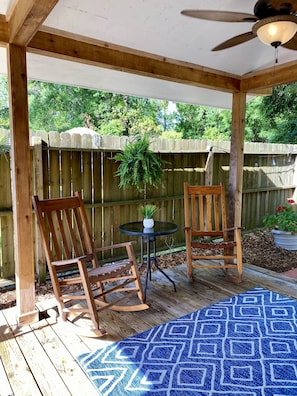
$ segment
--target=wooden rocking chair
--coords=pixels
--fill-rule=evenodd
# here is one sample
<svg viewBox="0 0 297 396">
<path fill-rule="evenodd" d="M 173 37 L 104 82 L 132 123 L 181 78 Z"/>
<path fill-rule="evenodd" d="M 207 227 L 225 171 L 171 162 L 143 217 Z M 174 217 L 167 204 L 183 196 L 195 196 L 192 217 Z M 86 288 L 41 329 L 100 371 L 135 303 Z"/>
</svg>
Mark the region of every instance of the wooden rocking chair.
<svg viewBox="0 0 297 396">
<path fill-rule="evenodd" d="M 239 283 L 242 281 L 242 261 L 241 232 L 240 228 L 227 228 L 225 198 L 225 193 L 223 184 L 216 186 L 192 186 L 184 182 L 184 202 L 185 224 L 186 251 L 187 257 L 187 269 L 189 281 L 193 281 L 193 268 L 221 268 L 230 280 Z M 228 269 L 235 269 L 237 274 L 233 276 L 229 273 Z M 205 260 L 215 260 L 215 263 L 205 263 Z M 199 254 L 196 249 L 203 249 Z"/>
<path fill-rule="evenodd" d="M 36 214 L 41 234 L 48 267 L 60 315 L 65 321 L 69 312 L 88 312 L 95 327 L 95 335 L 105 335 L 105 330 L 100 328 L 98 312 L 107 308 L 119 311 L 137 311 L 146 309 L 150 306 L 144 302 L 143 291 L 140 280 L 133 248 L 131 242 L 117 244 L 95 249 L 93 243 L 81 194 L 77 191 L 73 197 L 39 200 L 37 195 L 33 197 L 33 204 Z M 98 253 L 117 248 L 126 248 L 127 259 L 115 263 L 98 266 Z M 137 305 L 125 305 L 121 303 L 134 295 L 137 297 Z M 80 293 L 69 293 L 69 287 L 75 284 L 80 284 L 82 289 Z M 74 307 L 73 303 L 80 302 L 85 299 L 86 304 Z"/>
</svg>

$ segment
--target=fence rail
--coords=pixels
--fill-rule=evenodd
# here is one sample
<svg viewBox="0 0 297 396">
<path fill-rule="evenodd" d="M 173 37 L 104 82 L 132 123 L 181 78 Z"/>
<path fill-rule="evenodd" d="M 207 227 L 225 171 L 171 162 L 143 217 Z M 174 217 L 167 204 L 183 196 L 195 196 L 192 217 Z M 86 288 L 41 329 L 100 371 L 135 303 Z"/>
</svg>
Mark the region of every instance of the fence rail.
<svg viewBox="0 0 297 396">
<path fill-rule="evenodd" d="M 158 238 L 158 249 L 166 249 L 170 247 L 184 245 L 183 182 L 186 181 L 191 184 L 217 184 L 222 181 L 227 187 L 229 174 L 229 156 L 230 146 L 229 142 L 185 140 L 154 140 L 150 146 L 166 161 L 162 182 L 159 187 L 148 191 L 146 201 L 136 189 L 118 189 L 119 179 L 115 175 L 118 164 L 111 159 L 127 143 L 127 138 L 93 135 L 87 136 L 76 133 L 57 133 L 33 132 L 32 137 L 31 161 L 32 165 L 32 195 L 37 194 L 42 198 L 46 198 L 72 195 L 74 191 L 81 189 L 86 206 L 95 244 L 100 245 L 107 245 L 127 240 L 128 237 L 118 232 L 118 226 L 123 223 L 140 220 L 140 208 L 145 202 L 154 203 L 160 208 L 156 220 L 172 221 L 179 225 L 179 229 L 172 239 Z M 243 175 L 242 223 L 247 231 L 262 226 L 262 215 L 273 212 L 277 206 L 295 194 L 296 180 L 296 165 L 297 147 L 293 145 L 246 143 L 245 148 Z M 0 155 L 0 277 L 13 277 L 15 272 L 14 261 L 12 200 L 10 172 L 10 155 Z M 33 216 L 35 231 L 34 247 L 35 251 L 36 272 L 39 279 L 44 279 L 46 268 L 38 231 Z M 140 250 L 139 240 L 136 246 L 136 251 Z"/>
</svg>

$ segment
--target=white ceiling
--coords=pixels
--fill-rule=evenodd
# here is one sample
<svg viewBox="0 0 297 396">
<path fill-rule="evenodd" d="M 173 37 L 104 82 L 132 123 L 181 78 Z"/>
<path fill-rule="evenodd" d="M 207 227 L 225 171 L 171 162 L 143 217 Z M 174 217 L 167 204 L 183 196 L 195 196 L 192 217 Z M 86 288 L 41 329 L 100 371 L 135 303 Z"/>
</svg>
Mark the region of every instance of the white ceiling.
<svg viewBox="0 0 297 396">
<path fill-rule="evenodd" d="M 241 76 L 251 72 L 273 66 L 275 57 L 274 49 L 261 43 L 257 38 L 235 47 L 212 53 L 211 48 L 235 35 L 250 31 L 253 23 L 231 23 L 204 21 L 183 16 L 179 12 L 184 9 L 209 9 L 235 11 L 253 13 L 255 0 L 60 0 L 45 21 L 44 26 L 69 32 L 173 59 L 206 67 Z M 183 102 L 230 108 L 232 101 L 231 94 L 124 73 L 51 58 L 46 58 L 38 55 L 28 54 L 28 76 L 32 78 L 98 89 Z M 280 47 L 278 53 L 278 64 L 297 60 L 297 52 Z M 0 56 L 0 73 L 6 73 L 5 49 L 1 47 Z M 0 13 L 6 13 L 11 0 L 1 0 L 0 5 Z"/>
</svg>

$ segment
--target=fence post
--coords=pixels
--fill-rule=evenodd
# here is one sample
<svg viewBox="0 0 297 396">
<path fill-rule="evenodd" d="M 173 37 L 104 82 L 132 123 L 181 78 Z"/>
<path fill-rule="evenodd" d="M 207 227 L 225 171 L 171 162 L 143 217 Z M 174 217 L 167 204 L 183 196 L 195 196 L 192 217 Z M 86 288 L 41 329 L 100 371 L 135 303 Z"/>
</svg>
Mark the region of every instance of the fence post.
<svg viewBox="0 0 297 396">
<path fill-rule="evenodd" d="M 0 216 L 0 277 L 13 277 L 15 273 L 14 248 L 13 239 L 13 224 L 12 203 L 11 182 L 10 159 L 10 152 L 0 154 L 0 172 L 1 176 L 0 183 L 0 206 L 3 212 Z"/>
<path fill-rule="evenodd" d="M 209 186 L 213 184 L 213 165 L 214 159 L 213 146 L 209 146 L 209 151 L 205 167 L 205 185 L 207 185 Z"/>
<path fill-rule="evenodd" d="M 33 178 L 32 182 L 34 195 L 38 195 L 40 199 L 43 199 L 43 171 L 42 148 L 42 142 L 40 137 L 32 137 L 33 153 L 33 162 L 32 160 L 33 173 L 32 171 Z M 35 215 L 34 217 L 34 234 L 35 244 L 34 248 L 35 266 L 39 283 L 44 283 L 46 278 L 46 263 L 38 226 Z"/>
<path fill-rule="evenodd" d="M 294 165 L 293 176 L 293 180 L 294 190 L 292 198 L 297 202 L 297 155 L 295 158 Z M 296 208 L 296 205 L 295 206 Z"/>
</svg>

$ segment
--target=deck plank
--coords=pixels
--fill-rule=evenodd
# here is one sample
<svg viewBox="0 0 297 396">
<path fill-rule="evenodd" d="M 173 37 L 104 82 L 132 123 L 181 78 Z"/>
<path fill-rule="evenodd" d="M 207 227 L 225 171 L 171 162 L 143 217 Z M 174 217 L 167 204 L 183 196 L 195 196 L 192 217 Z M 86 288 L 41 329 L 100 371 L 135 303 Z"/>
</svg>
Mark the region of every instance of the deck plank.
<svg viewBox="0 0 297 396">
<path fill-rule="evenodd" d="M 65 342 L 67 342 L 72 331 L 68 325 L 68 330 L 65 334 L 64 340 L 58 337 L 53 328 L 54 327 L 49 326 L 47 321 L 43 319 L 42 324 L 34 325 L 31 328 L 35 328 L 34 333 L 40 344 L 54 366 L 57 372 L 66 386 L 69 393 L 74 396 L 79 396 L 85 394 L 89 396 L 98 395 L 98 394 L 75 359 L 75 356 L 79 349 L 79 345 L 82 345 L 77 341 L 75 344 L 75 349 L 70 352 L 70 346 L 66 347 Z M 86 352 L 88 348 L 84 348 L 84 352 Z M 61 390 L 59 387 L 61 394 L 62 394 Z"/>
<path fill-rule="evenodd" d="M 152 307 L 148 310 L 136 312 L 126 312 L 104 311 L 100 313 L 101 325 L 107 330 L 107 334 L 102 338 L 85 337 L 92 334 L 84 331 L 92 326 L 92 322 L 86 315 L 74 320 L 74 316 L 69 318 L 73 321 L 64 322 L 56 318 L 56 304 L 54 299 L 43 300 L 36 305 L 42 313 L 44 318 L 37 323 L 26 327 L 18 328 L 15 317 L 17 309 L 11 308 L 0 312 L 0 396 L 46 395 L 65 395 L 80 396 L 85 393 L 91 396 L 98 394 L 76 361 L 78 356 L 134 334 L 141 332 L 153 327 L 255 287 L 260 286 L 297 299 L 297 280 L 268 270 L 248 265 L 244 265 L 244 281 L 240 284 L 234 284 L 227 280 L 219 269 L 194 270 L 194 282 L 189 283 L 186 276 L 186 268 L 184 264 L 174 268 L 166 269 L 166 273 L 176 281 L 177 293 L 173 289 L 172 284 L 159 272 L 153 273 L 152 280 L 148 283 L 147 298 Z M 49 317 L 44 316 L 46 312 L 52 313 Z"/>
<path fill-rule="evenodd" d="M 32 373 L 28 365 L 23 352 L 18 343 L 11 328 L 8 325 L 5 314 L 12 318 L 11 313 L 15 312 L 15 308 L 10 308 L 6 310 L 0 311 L 0 356 L 5 369 L 6 374 L 14 395 L 35 396 L 43 394 L 40 392 Z"/>
<path fill-rule="evenodd" d="M 0 378 L 1 390 L 0 392 L 1 396 L 13 396 L 13 392 L 9 382 L 7 376 L 1 356 L 0 357 Z"/>
</svg>

